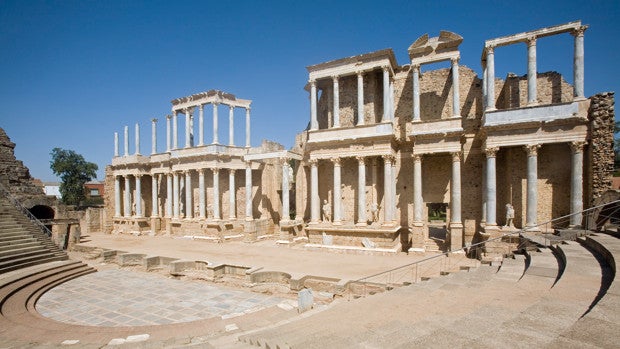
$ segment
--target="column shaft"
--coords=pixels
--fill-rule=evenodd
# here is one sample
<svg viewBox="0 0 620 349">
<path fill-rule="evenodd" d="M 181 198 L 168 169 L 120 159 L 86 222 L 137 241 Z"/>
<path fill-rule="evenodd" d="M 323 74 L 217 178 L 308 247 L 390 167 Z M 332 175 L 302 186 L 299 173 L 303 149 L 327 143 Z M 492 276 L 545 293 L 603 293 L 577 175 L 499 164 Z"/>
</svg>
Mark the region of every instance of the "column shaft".
<svg viewBox="0 0 620 349">
<path fill-rule="evenodd" d="M 172 182 L 173 182 L 171 173 L 167 173 L 166 176 L 166 210 L 165 214 L 167 218 L 168 218 L 172 217 L 173 213 L 173 186 Z"/>
<path fill-rule="evenodd" d="M 414 223 L 422 224 L 423 219 L 422 217 L 423 213 L 422 182 L 422 169 L 421 167 L 422 155 L 414 154 L 413 159 L 413 188 L 414 210 Z"/>
<path fill-rule="evenodd" d="M 452 67 L 452 71 L 453 103 L 453 117 L 460 117 L 460 94 L 459 87 L 460 89 L 459 82 L 459 67 L 458 58 L 456 58 L 451 60 Z"/>
<path fill-rule="evenodd" d="M 171 148 L 171 126 L 170 122 L 171 118 L 171 115 L 167 115 L 166 118 L 166 152 L 170 152 Z"/>
<path fill-rule="evenodd" d="M 487 47 L 487 70 L 486 68 L 487 76 L 486 82 L 487 88 L 486 86 L 487 96 L 487 105 L 486 110 L 495 110 L 495 82 L 494 59 L 494 47 Z"/>
<path fill-rule="evenodd" d="M 577 30 L 573 33 L 574 37 L 574 60 L 573 64 L 574 74 L 574 96 L 578 98 L 584 98 L 584 32 L 587 27 L 583 26 Z"/>
<path fill-rule="evenodd" d="M 218 103 L 213 103 L 213 144 L 219 144 L 218 133 Z"/>
<path fill-rule="evenodd" d="M 366 225 L 368 220 L 366 213 L 366 170 L 365 159 L 362 155 L 357 157 L 358 163 L 358 219 L 357 223 L 360 225 Z"/>
<path fill-rule="evenodd" d="M 320 218 L 319 194 L 318 191 L 318 160 L 314 159 L 310 159 L 311 171 L 311 223 L 318 223 Z"/>
<path fill-rule="evenodd" d="M 191 115 L 189 109 L 185 111 L 185 148 L 187 148 L 191 147 L 190 136 L 191 119 Z"/>
<path fill-rule="evenodd" d="M 419 69 L 420 69 L 419 65 L 412 65 L 412 71 L 413 77 L 412 75 L 413 85 L 413 121 L 415 122 L 420 121 L 420 99 L 419 76 Z"/>
<path fill-rule="evenodd" d="M 156 154 L 157 152 L 157 127 L 156 122 L 157 124 L 157 119 L 152 119 L 152 145 L 151 154 Z"/>
<path fill-rule="evenodd" d="M 571 183 L 570 214 L 571 212 L 570 221 L 570 226 L 577 227 L 582 225 L 583 197 L 583 150 L 584 142 L 574 142 L 570 144 L 571 146 Z"/>
<path fill-rule="evenodd" d="M 131 207 L 131 192 L 130 185 L 129 176 L 124 176 L 125 191 L 124 192 L 124 217 L 128 218 L 132 216 Z"/>
<path fill-rule="evenodd" d="M 382 122 L 385 122 L 389 120 L 389 96 L 390 84 L 389 71 L 388 67 L 383 67 L 383 113 Z"/>
<path fill-rule="evenodd" d="M 451 191 L 451 212 L 450 225 L 455 224 L 461 224 L 461 153 L 457 152 L 452 154 L 452 168 Z"/>
<path fill-rule="evenodd" d="M 214 195 L 213 202 L 213 213 L 214 217 L 213 218 L 218 221 L 221 217 L 220 210 L 220 203 L 219 180 L 219 168 L 215 168 L 211 171 L 213 171 L 213 191 Z"/>
<path fill-rule="evenodd" d="M 530 38 L 527 40 L 528 58 L 528 72 L 527 76 L 528 90 L 528 105 L 533 105 L 537 104 L 537 69 L 536 46 L 536 38 Z"/>
<path fill-rule="evenodd" d="M 115 194 L 115 217 L 121 217 L 121 195 L 120 180 L 119 176 L 115 176 L 115 188 L 114 186 Z"/>
<path fill-rule="evenodd" d="M 357 125 L 363 125 L 365 124 L 364 115 L 364 91 L 363 72 L 358 72 L 357 75 L 357 108 L 358 116 Z"/>
<path fill-rule="evenodd" d="M 333 224 L 341 224 L 342 219 L 341 214 L 341 158 L 335 158 L 331 160 L 334 162 L 333 175 Z"/>
<path fill-rule="evenodd" d="M 482 87 L 482 92 L 483 96 L 482 100 L 483 106 L 483 110 L 486 110 L 488 100 L 487 83 L 487 67 L 485 63 L 483 63 L 483 68 Z"/>
<path fill-rule="evenodd" d="M 525 147 L 527 154 L 527 196 L 526 219 L 526 227 L 530 228 L 537 226 L 537 210 L 538 196 L 537 179 L 538 181 L 537 172 L 537 151 L 540 145 L 529 145 Z"/>
<path fill-rule="evenodd" d="M 141 188 L 141 175 L 136 175 L 135 178 L 135 187 L 136 185 L 135 197 L 134 202 L 136 206 L 135 212 L 135 216 L 138 217 L 142 217 L 142 210 L 141 206 L 142 201 Z"/>
<path fill-rule="evenodd" d="M 316 82 L 313 80 L 310 81 L 311 89 L 310 97 L 311 107 L 311 130 L 316 130 L 318 129 L 317 108 L 317 97 Z"/>
<path fill-rule="evenodd" d="M 152 194 L 151 201 L 151 217 L 158 217 L 159 214 L 158 209 L 158 184 L 157 175 L 152 173 L 151 177 L 152 181 L 151 186 L 152 191 L 151 194 Z"/>
<path fill-rule="evenodd" d="M 281 221 L 290 221 L 289 200 L 289 168 L 288 159 L 282 159 L 282 214 Z"/>
<path fill-rule="evenodd" d="M 200 104 L 202 105 L 199 105 L 199 141 L 198 146 L 200 146 L 204 145 L 204 105 Z"/>
<path fill-rule="evenodd" d="M 251 164 L 249 161 L 246 163 L 245 176 L 245 184 L 246 206 L 245 215 L 246 217 L 246 221 L 253 220 L 252 194 L 252 173 Z"/>
<path fill-rule="evenodd" d="M 249 147 L 251 146 L 250 131 L 251 131 L 250 126 L 250 108 L 246 108 L 246 147 L 250 148 Z"/>
<path fill-rule="evenodd" d="M 135 155 L 140 155 L 140 132 L 139 125 L 137 122 L 135 125 Z"/>
<path fill-rule="evenodd" d="M 180 211 L 179 192 L 179 177 L 178 172 L 174 172 L 173 175 L 173 218 L 178 219 L 179 219 L 180 215 Z"/>
<path fill-rule="evenodd" d="M 487 215 L 486 226 L 493 226 L 497 225 L 496 218 L 496 154 L 499 148 L 487 148 L 486 151 L 486 160 L 487 196 Z"/>
<path fill-rule="evenodd" d="M 129 147 L 128 130 L 128 126 L 125 126 L 124 129 L 124 156 L 128 156 L 129 154 Z"/>
<path fill-rule="evenodd" d="M 191 171 L 187 170 L 185 173 L 185 218 L 193 218 L 193 203 L 192 194 L 191 175 Z"/>
<path fill-rule="evenodd" d="M 229 106 L 229 144 L 230 146 L 234 146 L 234 108 L 233 106 Z"/>
<path fill-rule="evenodd" d="M 204 169 L 200 169 L 198 170 L 199 174 L 199 218 L 201 219 L 205 219 L 206 198 L 205 197 L 205 184 Z"/>
<path fill-rule="evenodd" d="M 118 132 L 114 132 L 114 157 L 118 157 L 119 155 L 119 141 Z"/>
<path fill-rule="evenodd" d="M 334 75 L 333 80 L 333 127 L 340 127 L 339 108 L 339 86 L 338 77 Z"/>
<path fill-rule="evenodd" d="M 231 219 L 235 219 L 236 217 L 236 198 L 235 177 L 235 170 L 230 168 L 229 173 L 229 218 Z"/>
<path fill-rule="evenodd" d="M 392 182 L 391 184 L 393 178 L 392 173 L 392 160 L 390 156 L 384 156 L 384 224 L 390 223 L 393 219 L 393 214 L 392 210 L 393 206 L 392 189 Z"/>
<path fill-rule="evenodd" d="M 177 111 L 173 111 L 173 149 L 178 149 L 178 118 Z"/>
</svg>

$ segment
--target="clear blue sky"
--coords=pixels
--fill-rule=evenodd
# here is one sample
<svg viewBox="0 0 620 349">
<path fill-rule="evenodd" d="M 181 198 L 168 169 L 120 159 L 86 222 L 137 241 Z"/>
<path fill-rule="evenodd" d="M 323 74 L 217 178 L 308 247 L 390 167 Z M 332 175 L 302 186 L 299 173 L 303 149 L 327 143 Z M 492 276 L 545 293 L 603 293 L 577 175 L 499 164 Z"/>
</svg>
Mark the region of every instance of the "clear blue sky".
<svg viewBox="0 0 620 349">
<path fill-rule="evenodd" d="M 150 118 L 159 117 L 159 150 L 164 148 L 165 115 L 170 113 L 172 99 L 211 89 L 219 89 L 252 101 L 252 144 L 257 145 L 264 139 L 274 140 L 290 148 L 293 144 L 295 135 L 306 127 L 309 120 L 309 97 L 303 89 L 308 77 L 305 67 L 326 61 L 392 47 L 400 65 L 408 64 L 407 47 L 425 32 L 436 37 L 441 29 L 462 34 L 461 63 L 481 74 L 480 59 L 483 40 L 577 20 L 591 26 L 585 33 L 585 84 L 587 96 L 604 91 L 617 91 L 620 84 L 618 40 L 620 36 L 620 1 L 363 1 L 56 1 L 0 0 L 0 125 L 17 145 L 15 153 L 30 169 L 33 176 L 46 181 L 57 180 L 49 168 L 51 148 L 73 149 L 99 166 L 98 178 L 103 180 L 103 170 L 113 157 L 113 132 L 122 133 L 123 125 L 130 125 L 133 140 L 133 125 L 139 121 L 142 131 L 141 153 L 150 154 Z M 567 34 L 554 38 L 541 39 L 538 43 L 538 71 L 557 70 L 572 84 L 572 37 Z M 503 78 L 507 72 L 526 74 L 526 45 L 496 50 L 496 74 Z M 220 107 L 220 141 L 227 142 L 228 111 Z M 244 111 L 236 110 L 236 143 L 243 143 Z M 210 142 L 211 132 L 206 128 L 206 140 Z"/>
</svg>

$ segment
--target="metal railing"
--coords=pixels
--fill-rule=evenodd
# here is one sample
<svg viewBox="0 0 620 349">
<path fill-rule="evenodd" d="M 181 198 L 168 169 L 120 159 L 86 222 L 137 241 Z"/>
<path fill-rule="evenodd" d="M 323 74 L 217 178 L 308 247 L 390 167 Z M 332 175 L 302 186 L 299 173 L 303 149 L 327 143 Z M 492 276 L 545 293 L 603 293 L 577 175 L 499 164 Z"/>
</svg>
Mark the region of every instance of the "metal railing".
<svg viewBox="0 0 620 349">
<path fill-rule="evenodd" d="M 349 294 L 358 296 L 362 296 L 416 283 L 441 275 L 478 266 L 480 257 L 485 254 L 488 243 L 504 241 L 508 252 L 503 257 L 515 251 L 521 250 L 532 244 L 547 246 L 567 239 L 550 233 L 560 229 L 565 229 L 574 236 L 585 235 L 601 226 L 602 224 L 620 216 L 620 199 L 590 208 L 584 211 L 559 217 L 540 224 L 522 229 L 514 230 L 501 235 L 456 250 L 439 253 L 405 265 L 358 279 L 349 283 Z M 570 228 L 570 218 L 576 215 L 582 215 L 582 226 Z M 513 238 L 519 238 L 518 243 L 510 242 Z"/>
<path fill-rule="evenodd" d="M 0 193 L 6 197 L 10 203 L 14 206 L 32 222 L 46 235 L 50 238 L 52 235 L 51 231 L 37 218 L 25 207 L 6 189 L 2 183 L 0 183 Z"/>
</svg>

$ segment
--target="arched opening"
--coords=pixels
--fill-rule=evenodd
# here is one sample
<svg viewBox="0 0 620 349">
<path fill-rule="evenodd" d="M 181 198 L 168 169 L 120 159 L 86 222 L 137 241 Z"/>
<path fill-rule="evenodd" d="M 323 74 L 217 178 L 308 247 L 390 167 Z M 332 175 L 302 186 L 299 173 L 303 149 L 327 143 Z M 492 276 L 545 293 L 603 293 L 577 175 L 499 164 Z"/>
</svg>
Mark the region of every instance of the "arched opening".
<svg viewBox="0 0 620 349">
<path fill-rule="evenodd" d="M 29 210 L 31 214 L 44 223 L 49 230 L 51 230 L 51 224 L 50 220 L 54 219 L 55 214 L 54 210 L 50 207 L 45 205 L 36 205 L 29 209 Z"/>
</svg>

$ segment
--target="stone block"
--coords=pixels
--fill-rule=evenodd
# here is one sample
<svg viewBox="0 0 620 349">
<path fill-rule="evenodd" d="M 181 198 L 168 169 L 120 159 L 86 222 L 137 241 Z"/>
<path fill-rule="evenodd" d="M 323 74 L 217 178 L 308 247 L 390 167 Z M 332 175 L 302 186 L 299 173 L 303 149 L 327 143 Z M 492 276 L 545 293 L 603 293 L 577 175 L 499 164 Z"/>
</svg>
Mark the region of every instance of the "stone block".
<svg viewBox="0 0 620 349">
<path fill-rule="evenodd" d="M 323 233 L 322 236 L 322 244 L 325 245 L 333 245 L 333 236 L 329 235 L 325 233 Z"/>
<path fill-rule="evenodd" d="M 362 245 L 367 248 L 376 248 L 376 244 L 373 242 L 368 238 L 363 238 L 362 241 Z"/>
<path fill-rule="evenodd" d="M 311 289 L 306 288 L 298 292 L 298 313 L 302 313 L 309 310 L 313 308 L 314 300 L 313 294 Z"/>
</svg>

